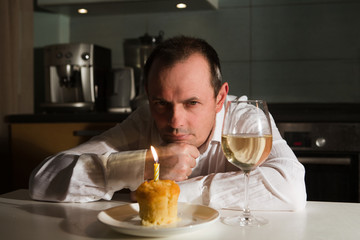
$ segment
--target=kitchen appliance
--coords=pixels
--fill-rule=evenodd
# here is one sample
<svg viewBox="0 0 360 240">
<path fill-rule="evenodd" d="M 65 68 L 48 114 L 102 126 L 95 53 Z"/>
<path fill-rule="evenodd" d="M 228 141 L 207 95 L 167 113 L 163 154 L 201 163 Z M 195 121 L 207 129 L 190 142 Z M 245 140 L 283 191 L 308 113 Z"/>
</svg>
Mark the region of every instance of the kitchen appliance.
<svg viewBox="0 0 360 240">
<path fill-rule="evenodd" d="M 132 68 L 128 67 L 113 69 L 112 73 L 112 77 L 110 82 L 107 88 L 108 89 L 107 94 L 108 99 L 107 100 L 107 108 L 109 112 L 131 112 L 130 102 L 135 96 L 135 91 L 134 72 Z"/>
<path fill-rule="evenodd" d="M 51 45 L 44 48 L 45 86 L 45 101 L 41 105 L 42 111 L 49 112 L 78 111 L 101 111 L 105 110 L 105 93 L 106 83 L 110 77 L 111 65 L 111 52 L 109 49 L 92 44 L 82 43 L 72 43 L 68 44 L 61 44 Z"/>
<path fill-rule="evenodd" d="M 144 88 L 143 83 L 143 69 L 147 59 L 151 53 L 154 48 L 162 41 L 164 33 L 160 31 L 158 36 L 151 36 L 147 33 L 142 36 L 138 38 L 132 39 L 125 39 L 123 46 L 124 50 L 124 56 L 125 66 L 133 68 L 134 70 L 135 88 L 136 96 L 131 102 L 132 110 L 143 104 L 147 103 L 147 99 Z"/>
<path fill-rule="evenodd" d="M 360 123 L 356 122 L 282 122 L 277 124 L 279 131 L 297 156 L 299 160 L 304 166 L 306 171 L 305 179 L 308 197 L 308 200 L 317 201 L 360 202 L 360 167 L 359 163 L 360 159 Z"/>
</svg>

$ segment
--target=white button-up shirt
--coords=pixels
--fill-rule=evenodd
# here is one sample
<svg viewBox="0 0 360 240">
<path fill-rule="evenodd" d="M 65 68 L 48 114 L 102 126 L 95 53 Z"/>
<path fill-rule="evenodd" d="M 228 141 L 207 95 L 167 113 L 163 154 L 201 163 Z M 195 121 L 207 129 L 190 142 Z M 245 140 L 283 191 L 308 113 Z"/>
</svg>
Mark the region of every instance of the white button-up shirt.
<svg viewBox="0 0 360 240">
<path fill-rule="evenodd" d="M 81 145 L 48 158 L 34 170 L 30 179 L 30 194 L 33 199 L 50 201 L 85 202 L 103 199 L 110 200 L 116 191 L 127 188 L 133 191 L 144 181 L 145 155 L 150 146 L 159 146 L 162 142 L 147 105 L 138 109 L 125 120 L 111 129 Z M 304 168 L 299 162 L 287 143 L 282 139 L 273 119 L 271 118 L 273 137 L 273 143 L 271 152 L 267 160 L 250 173 L 249 190 L 250 208 L 260 210 L 296 210 L 304 208 L 306 201 L 306 193 L 304 179 Z M 244 197 L 244 174 L 238 169 L 227 161 L 221 149 L 221 131 L 224 114 L 224 108 L 216 115 L 216 124 L 213 135 L 206 150 L 196 159 L 197 163 L 189 179 L 178 183 L 181 189 L 179 201 L 208 205 L 215 208 L 242 208 Z"/>
</svg>

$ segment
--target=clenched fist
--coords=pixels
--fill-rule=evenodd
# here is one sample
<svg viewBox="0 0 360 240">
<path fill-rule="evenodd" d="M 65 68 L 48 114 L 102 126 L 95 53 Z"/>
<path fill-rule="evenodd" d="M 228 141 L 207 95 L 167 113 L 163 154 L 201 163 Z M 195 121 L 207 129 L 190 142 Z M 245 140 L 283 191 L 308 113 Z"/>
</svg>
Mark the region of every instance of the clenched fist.
<svg viewBox="0 0 360 240">
<path fill-rule="evenodd" d="M 192 172 L 192 168 L 196 167 L 196 159 L 200 154 L 199 150 L 194 146 L 189 144 L 183 143 L 170 143 L 170 144 L 163 146 L 156 147 L 156 151 L 159 157 L 160 169 L 160 179 L 167 179 L 177 181 L 182 181 L 187 179 Z M 154 161 L 150 151 L 147 152 L 145 171 L 145 179 L 153 179 L 153 167 Z"/>
</svg>

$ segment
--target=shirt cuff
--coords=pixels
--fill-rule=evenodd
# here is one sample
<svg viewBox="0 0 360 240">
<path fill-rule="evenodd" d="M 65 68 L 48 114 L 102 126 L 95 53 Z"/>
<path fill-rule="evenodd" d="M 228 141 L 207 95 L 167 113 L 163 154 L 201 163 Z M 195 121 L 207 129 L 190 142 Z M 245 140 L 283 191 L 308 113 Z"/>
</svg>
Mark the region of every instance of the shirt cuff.
<svg viewBox="0 0 360 240">
<path fill-rule="evenodd" d="M 208 190 L 207 191 L 207 186 L 204 186 L 204 181 L 207 177 L 203 177 L 199 176 L 199 177 L 192 178 L 181 182 L 177 182 L 180 188 L 180 193 L 178 201 L 181 202 L 189 202 L 193 204 L 202 204 L 207 205 L 208 199 L 206 199 L 207 194 Z"/>
<path fill-rule="evenodd" d="M 108 180 L 107 187 L 109 192 L 114 192 L 119 190 L 123 188 L 127 188 L 134 192 L 137 188 L 144 180 L 145 160 L 147 149 L 143 150 L 131 151 L 127 151 L 123 152 L 113 153 L 109 156 L 109 160 L 106 166 L 108 175 L 107 180 Z"/>
</svg>

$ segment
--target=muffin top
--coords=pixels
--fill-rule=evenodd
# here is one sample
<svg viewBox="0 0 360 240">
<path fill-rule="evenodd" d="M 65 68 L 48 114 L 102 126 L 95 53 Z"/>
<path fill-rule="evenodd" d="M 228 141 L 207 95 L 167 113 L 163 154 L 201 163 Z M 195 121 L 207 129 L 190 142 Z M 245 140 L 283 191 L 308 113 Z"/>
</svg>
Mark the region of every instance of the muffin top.
<svg viewBox="0 0 360 240">
<path fill-rule="evenodd" d="M 136 191 L 136 197 L 141 199 L 148 198 L 158 197 L 169 196 L 174 196 L 179 195 L 180 191 L 178 184 L 171 180 L 157 180 L 159 181 L 149 180 L 151 181 L 146 181 L 140 185 Z"/>
</svg>

